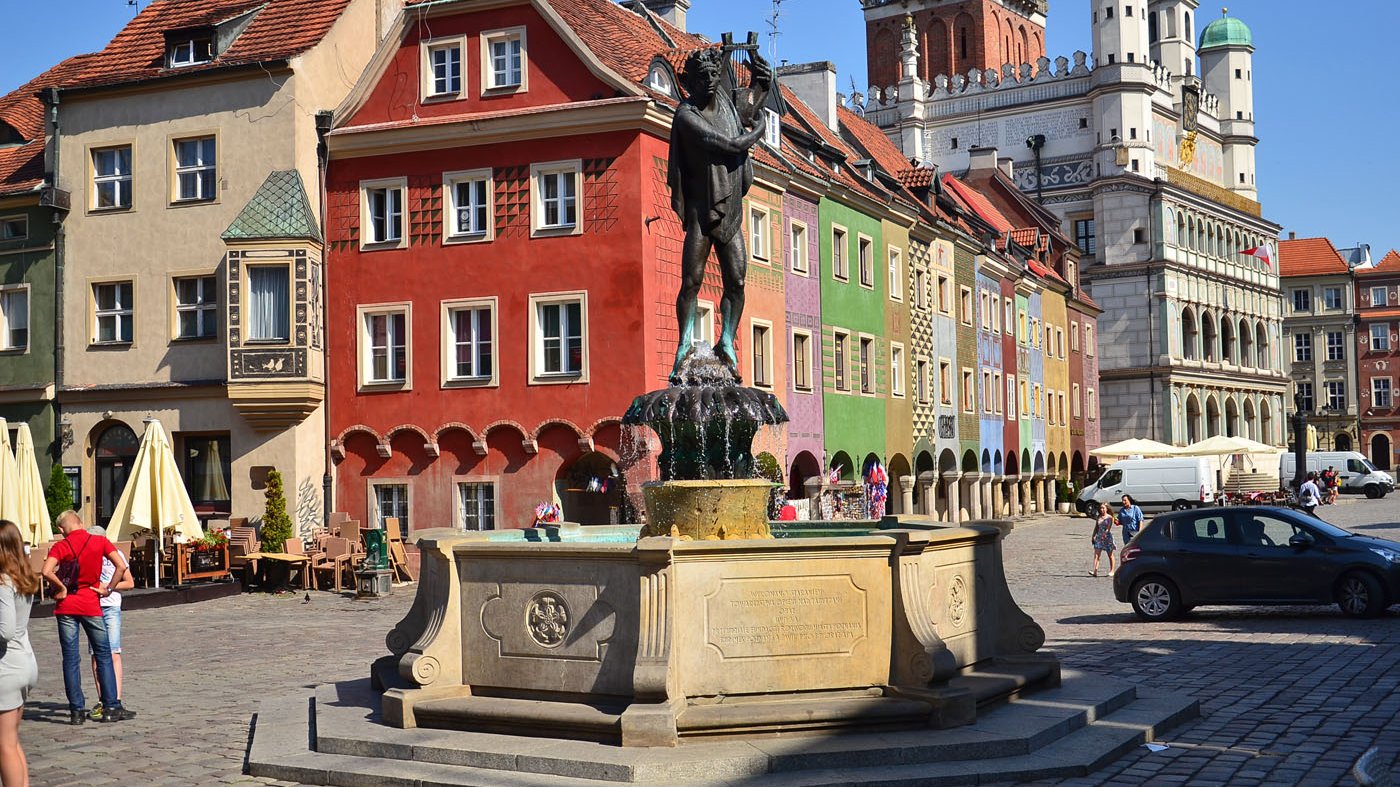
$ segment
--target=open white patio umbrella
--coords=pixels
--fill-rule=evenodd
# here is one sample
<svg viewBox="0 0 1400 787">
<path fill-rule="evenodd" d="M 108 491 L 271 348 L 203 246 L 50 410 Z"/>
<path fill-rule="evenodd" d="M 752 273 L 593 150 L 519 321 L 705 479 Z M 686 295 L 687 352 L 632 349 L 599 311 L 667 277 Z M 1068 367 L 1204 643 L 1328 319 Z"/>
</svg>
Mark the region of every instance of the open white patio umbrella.
<svg viewBox="0 0 1400 787">
<path fill-rule="evenodd" d="M 1231 437 L 1220 435 L 1216 435 L 1176 450 L 1176 455 L 1183 456 L 1213 456 L 1243 454 L 1272 453 L 1278 453 L 1279 449 L 1268 446 L 1240 437 Z"/>
<path fill-rule="evenodd" d="M 1127 457 L 1131 456 L 1154 457 L 1176 455 L 1180 449 L 1154 440 L 1136 438 L 1132 438 L 1088 451 L 1091 455 L 1101 457 Z"/>
<path fill-rule="evenodd" d="M 18 428 L 15 447 L 15 461 L 18 469 L 17 478 L 18 518 L 13 520 L 18 524 L 27 543 L 32 546 L 47 543 L 52 537 L 44 486 L 38 466 L 32 435 L 28 425 L 22 423 Z"/>
<path fill-rule="evenodd" d="M 108 538 L 114 541 L 131 539 L 139 530 L 148 529 L 152 531 L 156 550 L 155 585 L 159 587 L 159 556 L 163 546 L 161 533 L 173 531 L 191 539 L 203 537 L 203 530 L 176 464 L 171 444 L 159 422 L 151 418 L 147 424 L 124 489 L 108 526 Z"/>
<path fill-rule="evenodd" d="M 20 502 L 18 492 L 18 469 L 9 437 L 8 425 L 4 418 L 0 418 L 0 519 L 18 522 L 20 515 Z"/>
</svg>

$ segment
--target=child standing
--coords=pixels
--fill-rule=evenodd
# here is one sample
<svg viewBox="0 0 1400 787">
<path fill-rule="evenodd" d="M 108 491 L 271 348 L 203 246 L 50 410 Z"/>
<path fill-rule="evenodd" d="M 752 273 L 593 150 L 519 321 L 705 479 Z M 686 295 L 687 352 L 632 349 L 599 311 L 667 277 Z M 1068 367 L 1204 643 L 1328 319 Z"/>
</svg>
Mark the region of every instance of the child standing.
<svg viewBox="0 0 1400 787">
<path fill-rule="evenodd" d="M 1098 571 L 1101 555 L 1106 553 L 1108 562 L 1109 576 L 1113 576 L 1114 568 L 1114 555 L 1115 545 L 1112 532 L 1115 520 L 1109 505 L 1105 503 L 1100 505 L 1098 510 L 1091 541 L 1094 551 L 1094 563 L 1090 576 L 1098 576 Z"/>
</svg>

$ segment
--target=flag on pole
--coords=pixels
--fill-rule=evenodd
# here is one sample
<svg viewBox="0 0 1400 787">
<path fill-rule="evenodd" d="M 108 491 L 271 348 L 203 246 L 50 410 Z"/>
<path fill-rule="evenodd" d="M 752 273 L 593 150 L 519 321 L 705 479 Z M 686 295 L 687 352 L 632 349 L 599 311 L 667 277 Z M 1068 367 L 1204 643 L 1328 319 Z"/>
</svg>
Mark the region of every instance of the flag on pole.
<svg viewBox="0 0 1400 787">
<path fill-rule="evenodd" d="M 1264 262 L 1266 266 L 1272 267 L 1272 260 L 1268 245 L 1260 245 L 1240 252 L 1241 254 L 1254 257 Z"/>
</svg>

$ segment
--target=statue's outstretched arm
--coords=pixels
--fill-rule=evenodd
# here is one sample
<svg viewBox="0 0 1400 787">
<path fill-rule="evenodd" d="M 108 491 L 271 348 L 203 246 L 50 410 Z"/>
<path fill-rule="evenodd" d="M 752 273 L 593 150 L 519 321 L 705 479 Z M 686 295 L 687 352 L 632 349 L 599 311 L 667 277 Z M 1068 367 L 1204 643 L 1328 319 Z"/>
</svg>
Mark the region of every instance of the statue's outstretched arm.
<svg viewBox="0 0 1400 787">
<path fill-rule="evenodd" d="M 688 144 L 696 144 L 709 151 L 733 154 L 743 153 L 753 146 L 761 137 L 764 129 L 759 125 L 736 137 L 730 137 L 716 129 L 697 111 L 684 111 L 677 113 L 673 122 L 682 127 L 683 132 L 682 139 Z"/>
</svg>

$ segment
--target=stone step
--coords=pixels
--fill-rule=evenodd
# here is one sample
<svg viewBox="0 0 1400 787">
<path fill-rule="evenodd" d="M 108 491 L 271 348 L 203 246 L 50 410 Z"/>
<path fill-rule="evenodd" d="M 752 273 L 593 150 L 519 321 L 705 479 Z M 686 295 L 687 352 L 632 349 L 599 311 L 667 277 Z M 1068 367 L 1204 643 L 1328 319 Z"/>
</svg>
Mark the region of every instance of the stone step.
<svg viewBox="0 0 1400 787">
<path fill-rule="evenodd" d="M 1199 713 L 1196 701 L 1177 695 L 1157 693 L 1114 679 L 1066 672 L 1062 686 L 1010 701 L 985 713 L 974 726 L 938 731 L 913 731 L 837 736 L 777 736 L 688 743 L 673 749 L 625 749 L 604 744 L 441 730 L 399 730 L 379 725 L 374 714 L 367 682 L 320 687 L 315 695 L 266 700 L 255 720 L 248 770 L 253 775 L 327 785 L 490 785 L 498 787 L 596 787 L 624 783 L 694 787 L 829 787 L 854 785 L 911 786 L 1070 777 L 1087 774 Z"/>
</svg>

